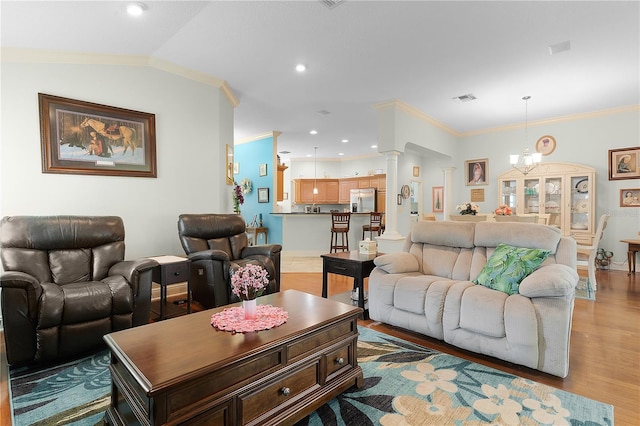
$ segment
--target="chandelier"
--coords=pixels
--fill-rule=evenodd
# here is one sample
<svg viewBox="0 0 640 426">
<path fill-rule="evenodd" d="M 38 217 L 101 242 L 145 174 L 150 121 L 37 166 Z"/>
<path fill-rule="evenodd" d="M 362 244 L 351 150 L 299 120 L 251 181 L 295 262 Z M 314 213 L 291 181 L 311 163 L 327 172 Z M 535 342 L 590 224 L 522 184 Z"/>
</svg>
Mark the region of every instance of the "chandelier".
<svg viewBox="0 0 640 426">
<path fill-rule="evenodd" d="M 528 133 L 528 100 L 532 97 L 526 96 L 522 98 L 525 102 L 525 146 L 522 155 L 514 154 L 516 155 L 509 155 L 511 166 L 518 170 L 526 176 L 530 172 L 540 163 L 542 157 L 541 153 L 530 153 L 527 145 Z"/>
</svg>

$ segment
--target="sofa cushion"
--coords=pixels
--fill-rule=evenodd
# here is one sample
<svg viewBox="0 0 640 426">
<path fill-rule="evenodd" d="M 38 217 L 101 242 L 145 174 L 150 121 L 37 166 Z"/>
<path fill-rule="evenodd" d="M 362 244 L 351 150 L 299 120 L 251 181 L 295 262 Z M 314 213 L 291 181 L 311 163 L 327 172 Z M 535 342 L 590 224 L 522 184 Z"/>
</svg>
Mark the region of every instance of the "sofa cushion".
<svg viewBox="0 0 640 426">
<path fill-rule="evenodd" d="M 549 226 L 530 223 L 506 222 L 487 222 L 476 223 L 474 242 L 475 246 L 480 247 L 497 247 L 500 243 L 519 247 L 534 248 L 538 249 L 549 250 L 551 254 L 555 254 L 557 249 L 558 244 L 562 236 L 560 229 Z"/>
<path fill-rule="evenodd" d="M 505 305 L 508 295 L 500 292 L 490 291 L 480 286 L 472 286 L 465 290 L 461 299 L 460 316 L 460 328 L 496 338 L 502 338 L 506 336 L 504 319 Z"/>
<path fill-rule="evenodd" d="M 515 247 L 505 244 L 499 244 L 481 271 L 479 275 L 473 282 L 510 295 L 518 293 L 520 284 L 523 279 L 534 271 L 550 254 L 549 250 L 534 249 Z"/>
<path fill-rule="evenodd" d="M 374 264 L 385 272 L 393 274 L 394 273 L 402 273 L 415 272 L 419 271 L 419 264 L 417 259 L 411 254 L 407 252 L 397 252 L 379 256 L 374 259 Z"/>
</svg>

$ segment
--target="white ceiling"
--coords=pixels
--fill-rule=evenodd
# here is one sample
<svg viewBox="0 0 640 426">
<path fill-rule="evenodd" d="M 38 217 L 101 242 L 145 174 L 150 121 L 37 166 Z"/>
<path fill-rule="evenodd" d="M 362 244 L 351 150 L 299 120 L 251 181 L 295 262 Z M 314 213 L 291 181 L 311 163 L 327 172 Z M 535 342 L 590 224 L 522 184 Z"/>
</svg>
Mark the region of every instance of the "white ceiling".
<svg viewBox="0 0 640 426">
<path fill-rule="evenodd" d="M 331 9 L 318 1 L 145 1 L 147 12 L 137 19 L 126 15 L 125 2 L 105 1 L 1 1 L 1 47 L 51 49 L 77 52 L 146 55 L 165 60 L 226 80 L 240 102 L 235 111 L 235 140 L 252 137 L 274 130 L 282 132 L 278 149 L 289 151 L 292 158 L 313 154 L 313 147 L 318 145 L 317 157 L 350 157 L 371 154 L 377 137 L 375 103 L 397 99 L 412 106 L 456 132 L 462 133 L 522 123 L 526 112 L 522 97 L 529 94 L 528 117 L 532 121 L 640 104 L 640 1 L 514 1 L 510 2 L 458 1 L 369 1 L 349 0 Z M 570 40 L 572 50 L 550 56 L 547 46 Z M 478 99 L 468 103 L 456 103 L 451 98 L 472 92 Z M 304 62 L 309 70 L 299 75 L 293 67 Z M 309 135 L 310 129 L 317 129 L 318 135 Z"/>
</svg>

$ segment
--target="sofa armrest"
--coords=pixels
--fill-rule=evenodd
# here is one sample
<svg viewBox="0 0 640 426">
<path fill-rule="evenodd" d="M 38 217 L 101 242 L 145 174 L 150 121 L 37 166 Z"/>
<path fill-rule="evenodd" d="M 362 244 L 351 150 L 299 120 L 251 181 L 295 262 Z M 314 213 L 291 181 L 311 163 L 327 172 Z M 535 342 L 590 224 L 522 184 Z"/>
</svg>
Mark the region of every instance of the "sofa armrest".
<svg viewBox="0 0 640 426">
<path fill-rule="evenodd" d="M 577 272 L 569 266 L 561 264 L 551 264 L 540 268 L 536 270 L 524 279 L 520 284 L 519 289 L 519 293 L 524 296 L 531 298 L 540 297 L 560 297 L 567 296 L 575 292 L 575 288 L 579 279 Z"/>
<path fill-rule="evenodd" d="M 398 252 L 396 253 L 392 253 L 379 256 L 374 259 L 374 264 L 383 271 L 389 273 L 402 273 L 419 272 L 419 264 L 417 259 L 411 254 L 407 252 Z"/>
<path fill-rule="evenodd" d="M 214 249 L 215 250 L 205 250 L 189 254 L 187 258 L 193 262 L 205 260 L 227 261 L 231 260 L 226 252 L 222 250 L 218 250 Z"/>
<path fill-rule="evenodd" d="M 5 288 L 21 288 L 26 290 L 30 288 L 40 289 L 40 284 L 36 278 L 26 273 L 22 272 L 13 271 L 9 271 L 2 274 L 0 278 L 0 287 Z"/>
<path fill-rule="evenodd" d="M 115 264 L 109 269 L 108 275 L 120 275 L 126 278 L 128 282 L 132 282 L 136 279 L 136 275 L 149 270 L 159 265 L 157 261 L 150 259 L 143 258 L 136 260 L 132 260 L 122 261 Z"/>
</svg>

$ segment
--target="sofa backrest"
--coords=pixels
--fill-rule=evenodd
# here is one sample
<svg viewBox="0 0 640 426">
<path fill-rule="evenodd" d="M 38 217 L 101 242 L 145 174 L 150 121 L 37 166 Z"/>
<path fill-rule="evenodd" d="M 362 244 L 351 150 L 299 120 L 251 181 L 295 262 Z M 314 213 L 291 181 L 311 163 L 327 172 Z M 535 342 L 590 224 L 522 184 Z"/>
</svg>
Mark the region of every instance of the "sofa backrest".
<svg viewBox="0 0 640 426">
<path fill-rule="evenodd" d="M 115 216 L 6 216 L 0 223 L 0 257 L 5 271 L 15 271 L 27 273 L 41 282 L 50 282 L 61 284 L 93 280 L 101 280 L 107 276 L 109 268 L 118 262 L 124 260 L 125 248 L 125 233 L 122 219 Z"/>
<path fill-rule="evenodd" d="M 187 255 L 194 253 L 211 249 L 221 250 L 227 253 L 230 259 L 237 259 L 241 257 L 241 252 L 248 244 L 248 239 L 246 233 L 246 226 L 244 220 L 241 216 L 234 214 L 183 214 L 179 216 L 178 225 L 178 231 L 181 244 Z"/>
<path fill-rule="evenodd" d="M 403 249 L 416 257 L 424 274 L 439 276 L 457 280 L 467 280 L 476 278 L 499 243 L 503 243 L 519 247 L 544 249 L 552 252 L 543 264 L 561 263 L 576 268 L 575 241 L 562 235 L 558 228 L 538 224 L 511 222 L 504 223 L 492 222 L 465 222 L 443 221 L 439 222 L 421 221 L 414 224 Z"/>
</svg>

